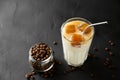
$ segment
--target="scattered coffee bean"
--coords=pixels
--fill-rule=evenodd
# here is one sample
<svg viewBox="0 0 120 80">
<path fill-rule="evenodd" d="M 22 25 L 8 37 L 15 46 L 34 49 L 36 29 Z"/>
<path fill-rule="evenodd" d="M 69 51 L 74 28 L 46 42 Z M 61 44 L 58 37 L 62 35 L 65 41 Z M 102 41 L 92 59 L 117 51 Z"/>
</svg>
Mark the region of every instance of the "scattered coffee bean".
<svg viewBox="0 0 120 80">
<path fill-rule="evenodd" d="M 79 67 L 81 71 L 84 71 L 84 65 L 83 65 Z"/>
<path fill-rule="evenodd" d="M 98 51 L 98 49 L 96 47 L 92 48 L 96 51 Z"/>
<path fill-rule="evenodd" d="M 116 45 L 115 44 L 113 41 L 109 40 L 108 43 L 112 46 Z"/>
<path fill-rule="evenodd" d="M 47 78 L 48 76 L 49 75 L 44 75 L 44 78 Z"/>
<path fill-rule="evenodd" d="M 66 70 L 65 72 L 64 70 L 64 74 L 67 74 Z"/>
<path fill-rule="evenodd" d="M 53 41 L 53 44 L 55 45 L 59 44 L 55 41 Z"/>
<path fill-rule="evenodd" d="M 60 65 L 63 64 L 59 61 L 55 61 L 55 63 Z"/>
<path fill-rule="evenodd" d="M 109 48 L 105 48 L 105 51 L 109 51 Z"/>
<path fill-rule="evenodd" d="M 109 44 L 112 46 L 116 45 L 112 42 Z"/>
<path fill-rule="evenodd" d="M 62 64 L 59 60 L 58 64 Z"/>
<path fill-rule="evenodd" d="M 26 79 L 30 79 L 32 75 L 31 73 L 26 73 L 25 75 Z"/>
<path fill-rule="evenodd" d="M 110 69 L 116 69 L 116 66 L 112 64 L 107 67 Z"/>
<path fill-rule="evenodd" d="M 112 74 L 112 78 L 116 78 L 116 75 Z"/>
<path fill-rule="evenodd" d="M 108 61 L 104 61 L 104 65 L 106 66 L 110 65 L 110 62 Z"/>
<path fill-rule="evenodd" d="M 30 77 L 32 78 L 30 79 L 35 80 L 35 77 L 33 76 Z"/>
<path fill-rule="evenodd" d="M 91 55 L 92 54 L 88 53 L 88 57 L 91 57 Z"/>
<path fill-rule="evenodd" d="M 109 40 L 108 43 L 111 43 L 113 41 Z"/>
<path fill-rule="evenodd" d="M 98 57 L 94 54 L 93 53 L 92 58 L 97 59 Z"/>
<path fill-rule="evenodd" d="M 110 50 L 109 55 L 112 56 L 113 56 L 113 54 Z"/>
<path fill-rule="evenodd" d="M 90 77 L 93 78 L 94 76 L 94 74 L 92 73 L 90 73 Z"/>
<path fill-rule="evenodd" d="M 110 59 L 109 58 L 105 58 L 106 61 L 110 61 Z"/>
<path fill-rule="evenodd" d="M 71 67 L 71 71 L 74 71 L 76 68 L 75 67 Z"/>
<path fill-rule="evenodd" d="M 76 67 L 70 66 L 69 66 L 65 72 L 64 70 L 64 73 L 68 73 L 72 72 L 76 70 Z"/>
<path fill-rule="evenodd" d="M 107 66 L 108 64 L 104 62 L 104 66 Z"/>
<path fill-rule="evenodd" d="M 37 73 L 34 71 L 32 71 L 32 75 L 35 75 Z"/>
</svg>

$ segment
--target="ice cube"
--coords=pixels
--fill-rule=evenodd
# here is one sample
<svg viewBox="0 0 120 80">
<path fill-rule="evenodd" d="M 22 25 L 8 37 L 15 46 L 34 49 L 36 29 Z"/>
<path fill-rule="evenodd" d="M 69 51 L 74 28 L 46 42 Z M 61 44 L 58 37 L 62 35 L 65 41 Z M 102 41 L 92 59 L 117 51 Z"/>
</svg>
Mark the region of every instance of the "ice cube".
<svg viewBox="0 0 120 80">
<path fill-rule="evenodd" d="M 84 33 L 86 34 L 90 34 L 92 30 L 92 28 L 90 27 L 86 29 Z"/>
<path fill-rule="evenodd" d="M 71 38 L 72 42 L 82 42 L 83 40 L 83 36 L 79 34 L 73 34 Z"/>
<path fill-rule="evenodd" d="M 66 25 L 65 31 L 67 34 L 76 32 L 76 28 L 75 25 L 71 25 L 73 24 L 69 25 Z"/>
</svg>

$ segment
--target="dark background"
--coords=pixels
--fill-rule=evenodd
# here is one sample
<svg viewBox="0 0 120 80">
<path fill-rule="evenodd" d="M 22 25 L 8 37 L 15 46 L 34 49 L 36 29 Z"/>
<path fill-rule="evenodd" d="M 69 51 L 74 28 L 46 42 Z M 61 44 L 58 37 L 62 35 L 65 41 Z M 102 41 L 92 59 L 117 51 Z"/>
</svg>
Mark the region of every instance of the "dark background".
<svg viewBox="0 0 120 80">
<path fill-rule="evenodd" d="M 0 0 L 0 80 L 27 80 L 24 76 L 26 73 L 31 71 L 31 69 L 28 62 L 28 52 L 30 47 L 34 44 L 40 42 L 44 42 L 50 45 L 55 52 L 54 56 L 57 60 L 62 62 L 62 64 L 57 66 L 56 70 L 56 74 L 51 78 L 47 78 L 47 79 L 42 78 L 38 75 L 35 76 L 37 80 L 93 80 L 120 80 L 120 50 L 119 52 L 120 46 L 120 19 L 119 21 L 120 15 L 120 0 Z M 61 25 L 63 22 L 72 17 L 80 17 L 85 18 L 92 22 L 93 23 L 107 20 L 109 24 L 105 25 L 95 26 L 95 34 L 93 42 L 90 51 L 91 54 L 96 54 L 98 57 L 98 59 L 92 59 L 88 58 L 84 66 L 85 66 L 84 71 L 82 71 L 78 69 L 75 71 L 67 74 L 63 74 L 64 70 L 66 70 L 68 66 L 63 57 L 63 53 L 61 39 L 60 29 Z M 110 48 L 113 53 L 115 56 L 110 57 L 111 61 L 112 59 L 113 64 L 117 66 L 117 70 L 110 70 L 105 67 L 104 68 L 103 62 L 104 58 L 108 56 L 108 53 L 104 51 L 105 46 L 106 47 Z M 108 41 L 108 40 L 111 40 L 117 45 L 113 46 L 109 46 Z M 94 46 L 98 48 L 98 52 L 95 52 L 93 49 Z M 59 45 L 53 45 L 53 41 L 57 41 Z M 94 73 L 94 78 L 91 78 L 90 75 L 91 72 Z M 113 78 L 112 79 L 112 75 L 114 75 L 117 77 Z"/>
</svg>

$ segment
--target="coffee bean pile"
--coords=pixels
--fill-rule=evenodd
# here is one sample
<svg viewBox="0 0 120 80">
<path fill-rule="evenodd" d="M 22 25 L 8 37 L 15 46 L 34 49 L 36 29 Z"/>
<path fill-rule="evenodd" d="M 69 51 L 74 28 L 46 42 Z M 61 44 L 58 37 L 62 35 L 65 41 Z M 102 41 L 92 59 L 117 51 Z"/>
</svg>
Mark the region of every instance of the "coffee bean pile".
<svg viewBox="0 0 120 80">
<path fill-rule="evenodd" d="M 77 70 L 77 67 L 69 66 L 64 72 L 64 74 L 66 74 L 74 71 Z"/>
<path fill-rule="evenodd" d="M 32 72 L 26 73 L 25 76 L 27 80 L 32 80 L 30 79 L 35 80 L 35 77 L 34 76 L 36 73 L 33 69 Z"/>
<path fill-rule="evenodd" d="M 42 61 L 46 59 L 50 56 L 52 50 L 49 48 L 47 44 L 43 43 L 38 43 L 40 44 L 36 44 L 36 45 L 32 47 L 31 51 L 31 55 L 34 59 L 38 61 Z"/>
<path fill-rule="evenodd" d="M 108 58 L 105 58 L 104 62 L 104 66 L 108 68 L 109 69 L 116 69 L 116 67 L 117 66 L 113 65 L 112 60 L 109 59 L 111 58 L 106 57 Z"/>
<path fill-rule="evenodd" d="M 115 46 L 115 43 L 111 40 L 108 41 L 109 45 L 114 46 Z"/>
<path fill-rule="evenodd" d="M 48 71 L 44 72 L 37 72 L 34 70 L 32 70 L 32 71 L 25 74 L 25 78 L 28 80 L 36 80 L 36 79 L 35 75 L 39 75 L 44 78 L 48 78 L 53 77 L 53 76 L 55 72 L 54 67 L 52 68 Z"/>
</svg>

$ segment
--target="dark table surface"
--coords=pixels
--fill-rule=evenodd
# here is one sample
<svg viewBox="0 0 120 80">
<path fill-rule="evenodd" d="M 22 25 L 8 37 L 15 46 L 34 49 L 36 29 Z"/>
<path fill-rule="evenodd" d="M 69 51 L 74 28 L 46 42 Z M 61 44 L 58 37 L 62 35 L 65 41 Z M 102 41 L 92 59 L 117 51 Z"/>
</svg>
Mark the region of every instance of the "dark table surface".
<svg viewBox="0 0 120 80">
<path fill-rule="evenodd" d="M 52 78 L 42 78 L 41 76 L 37 75 L 35 76 L 37 80 L 92 80 L 90 79 L 97 80 L 120 80 L 120 50 L 119 52 L 120 46 L 120 19 L 119 21 L 120 15 L 120 0 L 0 0 L 0 80 L 27 80 L 24 76 L 26 73 L 31 71 L 31 69 L 28 62 L 28 52 L 30 47 L 34 44 L 40 42 L 44 42 L 51 46 L 55 53 L 54 54 L 55 59 L 62 62 L 62 64 L 60 65 L 56 65 L 56 72 Z M 85 18 L 92 22 L 93 23 L 107 20 L 109 24 L 105 25 L 102 25 L 95 27 L 95 34 L 94 39 L 91 46 L 90 51 L 91 54 L 95 54 L 98 58 L 99 59 L 92 59 L 88 57 L 88 58 L 84 65 L 84 69 L 82 70 L 78 69 L 72 72 L 65 74 L 64 75 L 64 71 L 68 68 L 68 66 L 63 57 L 62 43 L 61 38 L 60 29 L 61 25 L 63 22 L 72 17 L 80 17 Z M 110 70 L 105 67 L 104 67 L 103 63 L 104 59 L 110 54 L 103 49 L 106 47 L 110 48 L 114 55 L 115 56 L 110 56 L 110 60 L 111 59 L 113 64 L 116 65 L 116 69 L 114 69 Z M 115 44 L 115 46 L 111 46 L 108 44 L 108 40 L 112 40 Z M 95 52 L 93 49 L 93 47 L 97 47 L 99 51 Z M 53 45 L 53 41 L 57 41 L 59 45 Z M 91 73 L 95 74 L 93 78 L 90 77 L 90 73 Z"/>
</svg>

